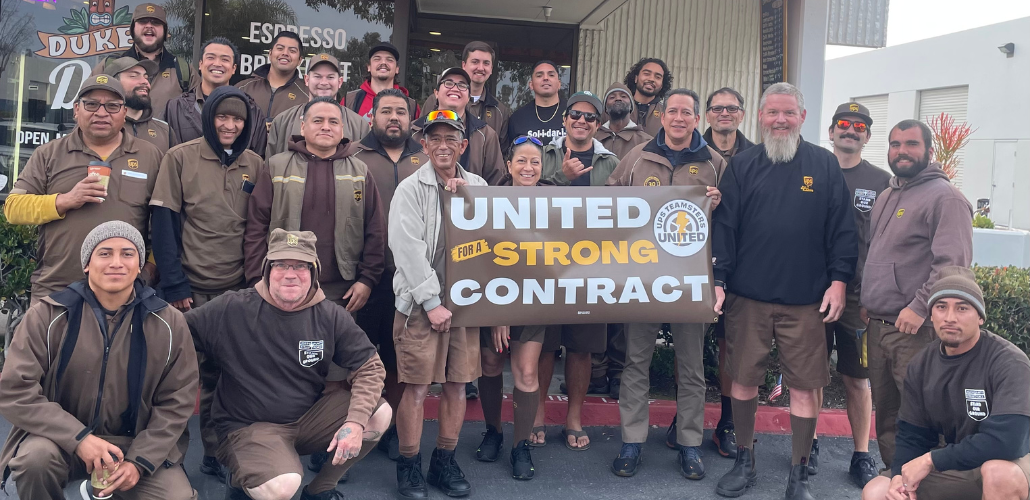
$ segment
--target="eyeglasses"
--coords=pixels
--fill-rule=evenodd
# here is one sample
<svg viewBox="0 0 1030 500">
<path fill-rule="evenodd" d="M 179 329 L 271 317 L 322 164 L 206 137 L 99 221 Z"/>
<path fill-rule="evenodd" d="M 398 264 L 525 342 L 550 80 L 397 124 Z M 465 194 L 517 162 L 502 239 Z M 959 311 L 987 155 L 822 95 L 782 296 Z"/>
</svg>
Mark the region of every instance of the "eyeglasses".
<svg viewBox="0 0 1030 500">
<path fill-rule="evenodd" d="M 283 272 L 290 270 L 294 270 L 299 272 L 304 271 L 310 271 L 312 268 L 312 264 L 308 263 L 292 264 L 288 264 L 284 262 L 276 261 L 271 264 L 272 269 Z"/>
<path fill-rule="evenodd" d="M 743 108 L 739 106 L 730 105 L 728 106 L 717 105 L 706 108 L 711 112 L 718 114 L 721 114 L 724 110 L 732 114 L 743 110 Z"/>
<path fill-rule="evenodd" d="M 516 138 L 513 142 L 513 146 L 517 146 L 526 143 L 527 141 L 532 143 L 538 146 L 543 147 L 543 143 L 537 138 L 532 136 L 523 135 Z"/>
<path fill-rule="evenodd" d="M 459 119 L 455 111 L 449 110 L 436 110 L 429 113 L 427 117 L 427 122 L 431 122 L 440 119 L 453 120 L 457 121 Z"/>
<path fill-rule="evenodd" d="M 598 114 L 590 112 L 584 112 L 577 110 L 569 110 L 566 114 L 567 117 L 574 121 L 584 118 L 586 122 L 590 123 L 594 123 L 598 118 Z"/>
<path fill-rule="evenodd" d="M 102 105 L 109 114 L 115 114 L 122 110 L 124 106 L 124 102 L 109 102 L 103 103 L 96 101 L 82 99 L 80 102 L 85 110 L 92 113 L 98 111 Z"/>
<path fill-rule="evenodd" d="M 462 82 L 457 82 L 450 80 L 443 80 L 440 85 L 448 89 L 452 89 L 456 87 L 460 91 L 468 91 L 470 87 L 468 83 Z"/>
<path fill-rule="evenodd" d="M 853 127 L 855 131 L 861 133 L 866 132 L 868 125 L 863 122 L 855 121 L 844 119 L 839 119 L 835 122 L 837 127 L 842 130 L 846 130 L 850 127 Z"/>
</svg>

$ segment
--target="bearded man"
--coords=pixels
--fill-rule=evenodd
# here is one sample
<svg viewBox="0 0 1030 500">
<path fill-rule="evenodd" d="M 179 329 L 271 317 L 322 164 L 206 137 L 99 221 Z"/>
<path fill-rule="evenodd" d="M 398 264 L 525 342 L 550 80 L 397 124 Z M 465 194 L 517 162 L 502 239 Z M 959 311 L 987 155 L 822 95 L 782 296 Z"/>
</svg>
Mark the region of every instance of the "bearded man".
<svg viewBox="0 0 1030 500">
<path fill-rule="evenodd" d="M 737 442 L 737 457 L 733 468 L 719 480 L 716 492 L 723 496 L 738 497 L 757 482 L 753 443 L 759 384 L 763 384 L 771 341 L 776 340 L 784 380 L 791 389 L 792 465 L 785 496 L 787 500 L 806 500 L 814 498 L 809 492 L 807 466 L 819 409 L 818 392 L 830 381 L 826 351 L 825 324 L 838 320 L 844 307 L 846 286 L 854 275 L 858 254 L 856 225 L 849 206 L 850 194 L 837 158 L 830 151 L 801 140 L 800 131 L 805 119 L 804 97 L 794 85 L 780 82 L 769 87 L 761 97 L 759 117 L 764 143 L 733 156 L 721 182 L 722 202 L 714 213 L 713 246 L 716 311 L 725 314 L 727 360 L 732 381 L 730 392 Z"/>
</svg>

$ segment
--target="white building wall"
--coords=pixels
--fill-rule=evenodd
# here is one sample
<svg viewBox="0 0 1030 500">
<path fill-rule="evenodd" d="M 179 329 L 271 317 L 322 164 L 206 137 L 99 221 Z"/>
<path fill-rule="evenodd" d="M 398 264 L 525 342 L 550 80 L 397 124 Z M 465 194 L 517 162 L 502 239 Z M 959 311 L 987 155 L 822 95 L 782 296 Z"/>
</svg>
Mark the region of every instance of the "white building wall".
<svg viewBox="0 0 1030 500">
<path fill-rule="evenodd" d="M 995 141 L 1017 141 L 1015 180 L 1011 215 L 993 212 L 995 223 L 1030 230 L 1030 119 L 1030 33 L 1030 17 L 1007 22 L 827 61 L 820 127 L 820 143 L 828 145 L 828 130 L 834 109 L 840 104 L 862 96 L 889 94 L 888 123 L 874 123 L 873 134 L 886 134 L 893 125 L 903 119 L 918 118 L 919 91 L 957 86 L 968 86 L 967 121 L 976 130 L 964 151 L 962 192 L 975 204 L 977 198 L 991 198 L 994 170 Z M 1015 43 L 1014 57 L 1008 58 L 997 48 L 1009 42 Z"/>
</svg>

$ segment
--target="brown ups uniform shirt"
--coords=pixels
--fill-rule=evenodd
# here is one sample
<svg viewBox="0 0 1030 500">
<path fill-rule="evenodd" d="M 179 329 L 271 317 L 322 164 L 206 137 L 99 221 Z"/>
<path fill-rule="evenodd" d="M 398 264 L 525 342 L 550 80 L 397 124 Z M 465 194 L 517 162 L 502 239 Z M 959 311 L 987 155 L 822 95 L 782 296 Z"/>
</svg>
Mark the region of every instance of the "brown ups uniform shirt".
<svg viewBox="0 0 1030 500">
<path fill-rule="evenodd" d="M 236 87 L 242 90 L 253 98 L 264 114 L 266 131 L 270 128 L 272 121 L 277 115 L 298 104 L 303 104 L 308 102 L 310 98 L 308 89 L 304 85 L 299 73 L 295 71 L 293 76 L 287 83 L 273 90 L 267 78 L 270 70 L 270 64 L 265 64 L 254 71 L 254 76 L 236 84 Z"/>
<path fill-rule="evenodd" d="M 132 135 L 138 139 L 145 141 L 155 146 L 162 154 L 166 154 L 169 149 L 179 144 L 179 141 L 175 133 L 171 129 L 167 122 L 157 119 L 153 117 L 153 110 L 146 110 L 139 120 L 134 120 L 127 116 L 123 128 L 124 131 Z"/>
<path fill-rule="evenodd" d="M 37 269 L 32 274 L 32 295 L 41 298 L 84 278 L 80 257 L 81 247 L 86 235 L 98 224 L 112 220 L 121 220 L 132 225 L 144 235 L 148 235 L 149 203 L 161 161 L 161 153 L 152 145 L 123 132 L 121 143 L 106 160 L 112 167 L 106 200 L 101 203 L 87 203 L 81 208 L 68 211 L 63 218 L 39 226 Z M 80 131 L 76 128 L 69 135 L 50 142 L 36 149 L 11 191 L 12 194 L 50 195 L 70 192 L 79 181 L 86 177 L 88 162 L 103 160 L 84 144 Z"/>
<path fill-rule="evenodd" d="M 166 207 L 180 214 L 182 222 L 182 266 L 191 286 L 201 290 L 224 290 L 240 284 L 243 280 L 243 240 L 249 199 L 263 161 L 256 153 L 246 149 L 231 166 L 222 165 L 218 157 L 203 137 L 174 147 L 164 158 L 150 205 Z"/>
</svg>

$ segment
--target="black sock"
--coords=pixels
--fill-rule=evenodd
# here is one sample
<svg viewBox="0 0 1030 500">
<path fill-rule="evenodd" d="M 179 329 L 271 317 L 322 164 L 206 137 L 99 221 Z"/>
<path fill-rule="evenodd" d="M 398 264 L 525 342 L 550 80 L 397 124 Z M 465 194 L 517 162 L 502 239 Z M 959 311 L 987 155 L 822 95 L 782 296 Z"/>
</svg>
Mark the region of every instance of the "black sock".
<svg viewBox="0 0 1030 500">
<path fill-rule="evenodd" d="M 717 428 L 732 428 L 733 424 L 732 399 L 728 396 L 723 395 L 721 398 L 721 414 L 720 419 L 717 425 Z"/>
<path fill-rule="evenodd" d="M 854 451 L 852 457 L 852 462 L 853 462 L 858 459 L 866 458 L 870 455 L 869 454 L 868 452 L 864 452 Z"/>
</svg>

